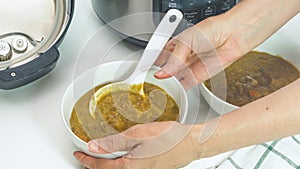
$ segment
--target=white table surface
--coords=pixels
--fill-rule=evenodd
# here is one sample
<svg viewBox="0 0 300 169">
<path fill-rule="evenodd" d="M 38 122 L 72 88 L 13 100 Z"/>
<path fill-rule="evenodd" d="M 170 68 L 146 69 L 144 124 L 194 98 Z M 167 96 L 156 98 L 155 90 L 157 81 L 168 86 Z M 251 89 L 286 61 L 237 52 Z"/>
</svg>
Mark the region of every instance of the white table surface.
<svg viewBox="0 0 300 169">
<path fill-rule="evenodd" d="M 14 90 L 6 91 L 0 91 L 0 132 L 1 136 L 0 145 L 0 168 L 11 169 L 56 169 L 79 169 L 83 167 L 75 160 L 71 153 L 76 149 L 69 138 L 61 117 L 60 107 L 62 97 L 66 88 L 77 75 L 88 68 L 98 64 L 100 59 L 96 56 L 81 54 L 80 53 L 87 42 L 98 45 L 99 55 L 103 55 L 107 50 L 107 48 L 113 46 L 103 61 L 109 61 L 122 59 L 140 48 L 131 44 L 124 42 L 120 42 L 120 38 L 106 28 L 102 28 L 103 24 L 97 17 L 93 11 L 89 0 L 76 0 L 75 14 L 69 30 L 60 48 L 61 57 L 54 71 L 43 78 L 29 85 Z M 282 32 L 300 44 L 299 32 L 300 28 L 300 17 L 298 16 L 280 30 Z M 194 105 L 200 105 L 202 114 L 198 116 L 197 120 L 202 121 L 207 118 L 208 106 L 199 95 L 190 91 L 188 94 Z M 188 169 L 201 168 L 201 166 L 189 165 Z M 89 39 L 97 32 L 96 37 L 93 42 Z M 196 98 L 201 98 L 200 101 L 195 103 Z M 214 114 L 209 115 L 214 116 Z"/>
</svg>

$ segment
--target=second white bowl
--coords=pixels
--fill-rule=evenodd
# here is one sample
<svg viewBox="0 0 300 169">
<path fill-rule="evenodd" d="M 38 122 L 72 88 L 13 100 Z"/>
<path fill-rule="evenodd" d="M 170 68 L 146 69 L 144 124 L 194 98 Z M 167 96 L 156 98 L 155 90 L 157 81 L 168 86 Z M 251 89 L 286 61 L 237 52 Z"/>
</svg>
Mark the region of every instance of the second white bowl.
<svg viewBox="0 0 300 169">
<path fill-rule="evenodd" d="M 296 43 L 280 34 L 275 34 L 272 36 L 263 43 L 253 50 L 256 50 L 254 51 L 265 52 L 274 55 L 282 56 L 283 58 L 291 63 L 297 67 L 300 68 L 300 48 Z M 229 103 L 218 97 L 211 92 L 204 84 L 205 83 L 201 83 L 199 86 L 201 92 L 204 98 L 213 110 L 219 114 L 222 114 L 230 112 L 235 109 L 240 108 L 239 107 Z"/>
</svg>

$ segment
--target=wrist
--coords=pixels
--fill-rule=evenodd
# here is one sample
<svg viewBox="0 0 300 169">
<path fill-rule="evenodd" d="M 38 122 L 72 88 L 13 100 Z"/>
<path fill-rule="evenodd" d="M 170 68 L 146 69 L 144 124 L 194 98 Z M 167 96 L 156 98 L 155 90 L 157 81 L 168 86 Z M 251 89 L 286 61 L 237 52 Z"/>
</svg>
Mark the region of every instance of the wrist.
<svg viewBox="0 0 300 169">
<path fill-rule="evenodd" d="M 263 0 L 265 1 L 257 0 L 243 0 L 237 5 L 225 14 L 221 16 L 223 21 L 229 28 L 230 35 L 234 37 L 240 46 L 242 51 L 243 55 L 247 53 L 257 46 L 283 26 L 283 25 L 300 11 L 299 4 L 300 6 L 300 1 L 298 0 L 284 1 L 286 0 Z"/>
<path fill-rule="evenodd" d="M 230 143 L 228 147 L 223 147 L 224 143 L 222 139 L 225 139 L 219 137 L 220 134 L 218 130 L 219 126 L 220 120 L 220 118 L 216 118 L 206 123 L 202 123 L 194 125 L 190 134 L 192 141 L 194 150 L 197 155 L 198 159 L 210 157 L 234 149 L 226 149 L 231 146 L 230 145 Z M 218 126 L 215 126 L 216 123 Z"/>
<path fill-rule="evenodd" d="M 204 124 L 194 124 L 190 133 L 190 138 L 193 150 L 192 150 L 194 153 L 196 157 L 196 159 L 199 159 L 207 157 L 208 152 L 208 149 L 206 149 L 204 144 L 200 142 L 200 136 L 202 131 L 203 125 Z"/>
</svg>

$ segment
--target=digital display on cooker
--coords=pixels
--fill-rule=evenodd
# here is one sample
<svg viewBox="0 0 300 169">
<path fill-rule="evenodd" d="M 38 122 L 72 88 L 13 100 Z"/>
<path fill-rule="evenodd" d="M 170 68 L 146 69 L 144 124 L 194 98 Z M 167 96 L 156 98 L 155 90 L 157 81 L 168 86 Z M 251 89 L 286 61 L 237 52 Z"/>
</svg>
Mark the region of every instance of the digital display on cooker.
<svg viewBox="0 0 300 169">
<path fill-rule="evenodd" d="M 154 6 L 159 5 L 159 12 L 160 12 L 164 13 L 170 9 L 174 8 L 179 9 L 183 12 L 184 16 L 184 20 L 185 19 L 188 21 L 187 26 L 190 26 L 195 24 L 211 16 L 214 16 L 225 12 L 232 8 L 238 1 L 236 0 L 159 0 L 160 1 L 158 2 L 154 2 Z M 154 1 L 158 1 L 158 0 L 154 0 Z"/>
</svg>

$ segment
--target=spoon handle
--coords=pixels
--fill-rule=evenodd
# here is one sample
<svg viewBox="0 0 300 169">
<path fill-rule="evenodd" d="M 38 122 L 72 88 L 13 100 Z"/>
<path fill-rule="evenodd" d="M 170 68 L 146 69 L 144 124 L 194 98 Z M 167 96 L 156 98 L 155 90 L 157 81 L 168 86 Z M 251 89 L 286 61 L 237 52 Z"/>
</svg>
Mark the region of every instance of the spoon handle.
<svg viewBox="0 0 300 169">
<path fill-rule="evenodd" d="M 137 75 L 143 71 L 148 71 L 154 63 L 160 54 L 166 44 L 180 23 L 183 17 L 183 16 L 182 12 L 176 9 L 170 9 L 165 15 L 157 27 L 155 31 L 149 41 L 141 57 L 139 62 L 131 76 L 133 79 Z M 139 78 L 137 79 L 144 80 L 143 78 Z"/>
</svg>

